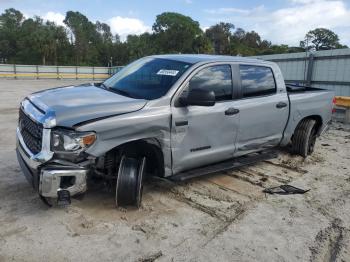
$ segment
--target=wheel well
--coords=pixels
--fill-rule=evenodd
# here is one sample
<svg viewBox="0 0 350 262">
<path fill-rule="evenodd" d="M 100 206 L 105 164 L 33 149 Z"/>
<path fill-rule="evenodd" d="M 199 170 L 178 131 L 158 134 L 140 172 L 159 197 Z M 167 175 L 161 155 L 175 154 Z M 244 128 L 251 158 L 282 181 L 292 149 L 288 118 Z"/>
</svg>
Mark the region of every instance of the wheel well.
<svg viewBox="0 0 350 262">
<path fill-rule="evenodd" d="M 164 176 L 164 157 L 159 142 L 155 139 L 143 139 L 125 143 L 114 148 L 105 154 L 105 163 L 104 167 L 108 173 L 109 166 L 113 166 L 111 169 L 115 170 L 115 167 L 119 165 L 119 162 L 122 155 L 127 155 L 133 157 L 146 157 L 146 174 L 148 175 L 150 174 L 158 176 Z"/>
<path fill-rule="evenodd" d="M 313 115 L 309 116 L 303 119 L 312 119 L 316 121 L 315 125 L 316 131 L 316 132 L 318 135 L 321 130 L 321 128 L 323 124 L 323 122 L 321 116 L 317 115 Z"/>
<path fill-rule="evenodd" d="M 323 122 L 321 116 L 317 115 L 310 115 L 312 116 L 308 116 L 300 120 L 294 131 L 295 133 L 295 131 L 303 120 L 310 119 L 315 120 L 316 122 L 315 126 L 316 128 L 316 132 L 318 135 L 321 130 L 321 126 L 322 128 Z"/>
</svg>

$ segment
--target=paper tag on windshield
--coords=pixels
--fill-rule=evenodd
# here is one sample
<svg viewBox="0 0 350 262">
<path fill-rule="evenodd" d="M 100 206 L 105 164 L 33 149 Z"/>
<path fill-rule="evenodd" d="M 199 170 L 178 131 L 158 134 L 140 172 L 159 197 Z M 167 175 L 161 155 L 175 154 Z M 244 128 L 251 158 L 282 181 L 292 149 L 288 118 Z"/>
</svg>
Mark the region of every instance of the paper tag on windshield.
<svg viewBox="0 0 350 262">
<path fill-rule="evenodd" d="M 157 74 L 158 75 L 164 75 L 171 76 L 175 76 L 177 75 L 179 71 L 175 70 L 170 70 L 162 69 L 158 71 Z"/>
</svg>

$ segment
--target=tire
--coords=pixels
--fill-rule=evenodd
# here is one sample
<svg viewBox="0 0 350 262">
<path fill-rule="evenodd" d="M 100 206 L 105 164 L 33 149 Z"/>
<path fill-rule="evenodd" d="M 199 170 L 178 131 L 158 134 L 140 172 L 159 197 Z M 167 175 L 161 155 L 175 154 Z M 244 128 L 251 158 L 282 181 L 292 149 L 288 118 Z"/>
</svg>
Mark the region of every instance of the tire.
<svg viewBox="0 0 350 262">
<path fill-rule="evenodd" d="M 306 157 L 312 154 L 313 153 L 317 135 L 316 128 L 316 121 L 312 119 L 303 119 L 298 125 L 294 133 L 293 141 L 292 142 L 292 152 L 301 156 Z"/>
<path fill-rule="evenodd" d="M 117 207 L 132 206 L 136 206 L 138 209 L 141 205 L 143 185 L 143 179 L 145 171 L 146 158 L 138 158 L 123 156 L 120 162 L 117 179 L 116 186 L 115 202 Z"/>
</svg>

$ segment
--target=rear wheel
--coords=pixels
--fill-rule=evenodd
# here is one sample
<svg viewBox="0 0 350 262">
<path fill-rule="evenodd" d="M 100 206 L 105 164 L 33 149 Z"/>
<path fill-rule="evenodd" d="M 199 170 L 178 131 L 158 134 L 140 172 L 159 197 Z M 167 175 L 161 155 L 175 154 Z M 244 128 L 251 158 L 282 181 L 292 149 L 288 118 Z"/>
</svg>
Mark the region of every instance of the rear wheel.
<svg viewBox="0 0 350 262">
<path fill-rule="evenodd" d="M 123 156 L 120 162 L 116 186 L 116 192 L 115 199 L 117 207 L 122 206 L 129 206 L 127 205 L 135 206 L 139 208 L 141 204 L 143 185 L 143 180 L 145 169 L 146 157 L 140 158 Z"/>
<path fill-rule="evenodd" d="M 298 125 L 296 129 L 293 137 L 292 146 L 292 152 L 295 154 L 302 155 L 300 156 L 306 157 L 312 154 L 314 150 L 317 134 L 316 125 L 316 121 L 312 119 L 303 119 Z"/>
</svg>

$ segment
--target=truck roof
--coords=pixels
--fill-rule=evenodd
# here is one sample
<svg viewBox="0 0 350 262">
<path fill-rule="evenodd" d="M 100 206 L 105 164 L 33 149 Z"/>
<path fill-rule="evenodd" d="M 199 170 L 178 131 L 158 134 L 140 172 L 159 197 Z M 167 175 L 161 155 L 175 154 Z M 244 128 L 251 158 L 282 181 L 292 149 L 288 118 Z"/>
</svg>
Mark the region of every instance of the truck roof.
<svg viewBox="0 0 350 262">
<path fill-rule="evenodd" d="M 271 62 L 266 61 L 258 59 L 236 56 L 217 55 L 195 54 L 168 54 L 164 55 L 155 55 L 150 57 L 153 57 L 160 58 L 178 61 L 194 64 L 204 62 L 223 62 L 221 61 L 230 62 L 241 62 L 259 64 L 271 64 Z"/>
</svg>

